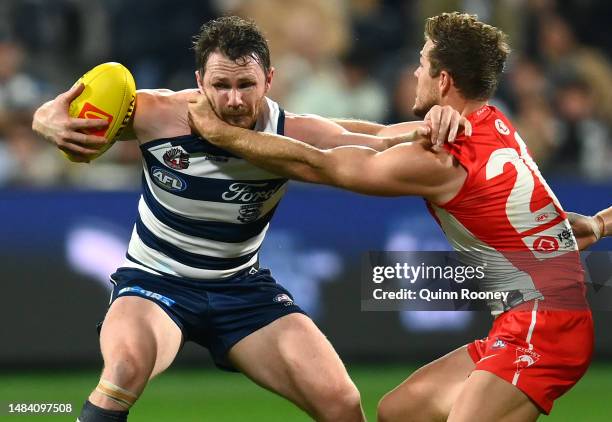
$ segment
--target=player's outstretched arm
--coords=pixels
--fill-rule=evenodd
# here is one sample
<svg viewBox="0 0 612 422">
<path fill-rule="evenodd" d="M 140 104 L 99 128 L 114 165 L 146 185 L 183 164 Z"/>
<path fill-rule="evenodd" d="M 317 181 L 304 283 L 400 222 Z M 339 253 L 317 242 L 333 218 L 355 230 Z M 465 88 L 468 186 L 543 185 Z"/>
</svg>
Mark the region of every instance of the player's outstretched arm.
<svg viewBox="0 0 612 422">
<path fill-rule="evenodd" d="M 381 137 L 395 137 L 413 131 L 424 125 L 431 129 L 431 143 L 440 147 L 445 142 L 453 143 L 460 128 L 464 127 L 464 132 L 467 136 L 471 136 L 472 130 L 471 123 L 456 110 L 450 106 L 444 106 L 434 105 L 429 111 L 423 121 L 404 122 L 390 125 L 385 125 L 361 120 L 343 119 L 330 119 L 335 123 L 341 126 L 349 132 L 358 133 Z M 380 151 L 385 149 L 375 148 Z M 387 147 L 394 146 L 389 144 Z"/>
<path fill-rule="evenodd" d="M 457 191 L 465 179 L 465 171 L 454 163 L 453 157 L 446 153 L 437 154 L 421 143 L 410 142 L 395 146 L 381 153 L 371 148 L 356 146 L 344 146 L 325 150 L 319 149 L 300 141 L 279 135 L 251 131 L 229 125 L 218 118 L 205 98 L 200 98 L 197 102 L 190 104 L 189 118 L 192 128 L 212 143 L 243 157 L 256 165 L 283 176 L 312 183 L 328 184 L 361 193 L 382 196 L 420 195 L 437 202 L 444 202 L 450 198 L 449 194 Z M 421 135 L 415 131 L 410 138 L 415 139 Z"/>
<path fill-rule="evenodd" d="M 600 211 L 593 216 L 586 216 L 576 213 L 569 212 L 567 213 L 573 233 L 578 243 L 578 249 L 583 250 L 595 243 L 601 238 L 605 237 L 612 236 L 612 207 Z"/>
<path fill-rule="evenodd" d="M 59 95 L 54 99 L 44 104 L 35 111 L 33 118 L 32 129 L 37 133 L 66 153 L 70 160 L 76 162 L 89 162 L 108 141 L 103 137 L 82 133 L 82 131 L 103 129 L 108 125 L 107 121 L 102 119 L 92 119 L 74 118 L 69 116 L 69 104 L 80 95 L 84 88 L 83 83 L 72 87 L 67 91 Z"/>
<path fill-rule="evenodd" d="M 313 114 L 299 115 L 290 113 L 286 113 L 285 122 L 285 136 L 296 139 L 320 149 L 329 149 L 341 146 L 362 146 L 371 148 L 377 151 L 383 151 L 397 144 L 413 140 L 416 132 L 425 134 L 430 130 L 424 125 L 416 125 L 409 131 L 405 131 L 389 136 L 380 136 L 361 133 L 355 133 L 345 129 L 333 121 Z"/>
</svg>

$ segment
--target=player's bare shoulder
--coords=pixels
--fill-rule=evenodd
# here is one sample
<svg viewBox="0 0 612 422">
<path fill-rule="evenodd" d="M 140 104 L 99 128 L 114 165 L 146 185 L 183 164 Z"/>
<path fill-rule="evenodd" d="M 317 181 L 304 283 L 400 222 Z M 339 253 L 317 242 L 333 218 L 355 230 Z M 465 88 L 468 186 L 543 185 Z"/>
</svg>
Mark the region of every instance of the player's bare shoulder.
<svg viewBox="0 0 612 422">
<path fill-rule="evenodd" d="M 189 134 L 190 130 L 187 117 L 187 106 L 189 99 L 199 94 L 198 89 L 191 89 L 179 91 L 174 91 L 166 89 L 147 89 L 137 91 L 136 110 L 133 125 L 135 134 L 141 144 L 157 139 L 175 137 Z"/>
</svg>

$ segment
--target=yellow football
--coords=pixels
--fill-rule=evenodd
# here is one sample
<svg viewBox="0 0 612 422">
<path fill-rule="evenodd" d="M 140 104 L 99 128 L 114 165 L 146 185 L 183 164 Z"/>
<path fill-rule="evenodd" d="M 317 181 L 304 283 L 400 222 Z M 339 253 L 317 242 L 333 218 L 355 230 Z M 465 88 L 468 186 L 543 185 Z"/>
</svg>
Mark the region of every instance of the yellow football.
<svg viewBox="0 0 612 422">
<path fill-rule="evenodd" d="M 93 159 L 98 157 L 111 147 L 130 120 L 135 107 L 136 89 L 134 78 L 128 69 L 119 63 L 109 62 L 98 65 L 83 75 L 76 83 L 81 83 L 85 85 L 83 92 L 70 104 L 69 113 L 71 117 L 102 119 L 106 119 L 109 123 L 106 129 L 94 130 L 87 133 L 105 137 L 108 142 Z"/>
</svg>

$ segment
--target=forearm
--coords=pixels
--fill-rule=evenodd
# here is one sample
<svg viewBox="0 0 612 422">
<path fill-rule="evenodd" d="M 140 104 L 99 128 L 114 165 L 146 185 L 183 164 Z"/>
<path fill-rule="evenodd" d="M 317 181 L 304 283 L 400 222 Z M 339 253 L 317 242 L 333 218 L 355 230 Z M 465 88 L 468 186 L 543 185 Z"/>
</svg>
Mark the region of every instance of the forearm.
<svg viewBox="0 0 612 422">
<path fill-rule="evenodd" d="M 347 119 L 331 119 L 332 121 L 341 126 L 346 130 L 350 132 L 368 135 L 378 135 L 380 131 L 386 127 L 385 125 L 373 122 L 363 120 Z"/>
<path fill-rule="evenodd" d="M 284 136 L 248 130 L 233 126 L 227 125 L 225 129 L 214 136 L 207 137 L 208 141 L 247 160 L 257 166 L 279 175 L 292 179 L 315 183 L 323 183 L 322 170 L 325 152 L 302 142 Z"/>
<path fill-rule="evenodd" d="M 423 121 L 414 121 L 412 122 L 403 122 L 391 125 L 385 126 L 376 134 L 379 136 L 392 137 L 401 135 L 415 130 L 426 125 Z"/>
<path fill-rule="evenodd" d="M 300 139 L 301 141 L 322 149 L 330 149 L 343 146 L 358 146 L 370 148 L 375 150 L 381 152 L 401 143 L 410 142 L 414 141 L 418 138 L 418 134 L 412 130 L 412 132 L 404 133 L 392 136 L 380 136 L 368 135 L 359 133 L 347 132 L 341 134 L 328 136 L 326 139 L 315 140 L 307 139 Z"/>
</svg>

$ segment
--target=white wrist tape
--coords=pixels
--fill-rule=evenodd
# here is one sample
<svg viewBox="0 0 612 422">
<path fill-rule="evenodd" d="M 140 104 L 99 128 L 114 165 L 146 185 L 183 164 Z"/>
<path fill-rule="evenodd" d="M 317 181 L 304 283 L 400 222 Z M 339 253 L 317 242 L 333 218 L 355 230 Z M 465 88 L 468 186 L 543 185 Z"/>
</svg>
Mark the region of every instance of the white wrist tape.
<svg viewBox="0 0 612 422">
<path fill-rule="evenodd" d="M 602 236 L 602 231 L 598 223 L 597 218 L 599 216 L 597 216 L 589 218 L 589 222 L 591 226 L 594 236 L 595 234 L 596 241 L 598 241 Z"/>
</svg>

